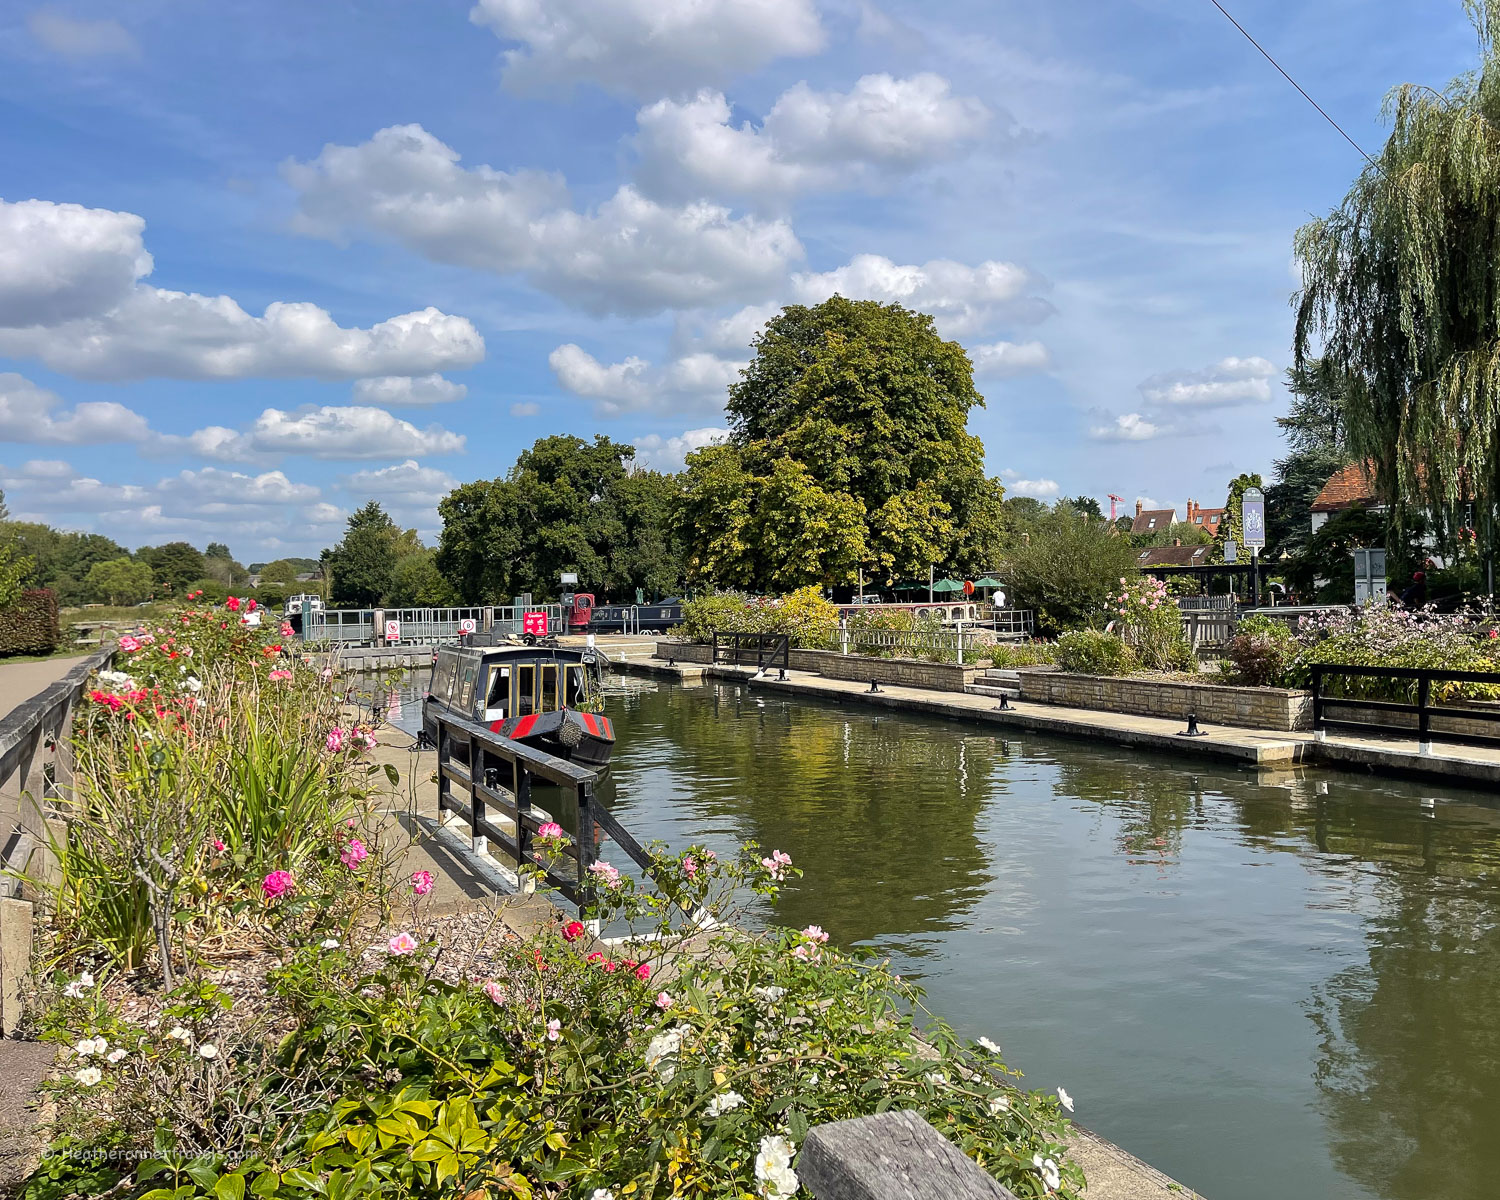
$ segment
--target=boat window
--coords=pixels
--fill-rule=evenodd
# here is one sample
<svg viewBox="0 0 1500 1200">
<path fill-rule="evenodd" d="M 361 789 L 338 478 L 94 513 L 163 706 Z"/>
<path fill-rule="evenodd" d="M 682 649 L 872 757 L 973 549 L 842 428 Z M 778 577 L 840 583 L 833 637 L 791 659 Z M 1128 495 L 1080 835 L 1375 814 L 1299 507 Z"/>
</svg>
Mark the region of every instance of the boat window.
<svg viewBox="0 0 1500 1200">
<path fill-rule="evenodd" d="M 581 665 L 572 665 L 566 668 L 566 693 L 565 704 L 569 707 L 580 707 L 586 699 L 586 685 L 585 668 Z"/>
<path fill-rule="evenodd" d="M 456 656 L 449 654 L 440 654 L 438 662 L 435 668 L 431 691 L 434 696 L 444 702 L 449 701 L 455 680 L 457 663 Z"/>
<path fill-rule="evenodd" d="M 533 665 L 529 664 L 518 667 L 516 674 L 517 678 L 517 690 L 516 715 L 524 715 L 536 711 L 535 694 L 535 669 Z"/>
<path fill-rule="evenodd" d="M 457 693 L 454 698 L 454 705 L 461 710 L 468 711 L 472 706 L 477 668 L 477 663 L 471 659 L 463 665 L 461 680 Z"/>
<path fill-rule="evenodd" d="M 510 699 L 510 666 L 499 666 L 491 670 L 485 717 L 491 720 L 504 718 Z"/>
<path fill-rule="evenodd" d="M 539 699 L 541 711 L 551 711 L 559 707 L 558 696 L 558 667 L 556 663 L 544 665 L 541 670 L 541 687 Z"/>
</svg>

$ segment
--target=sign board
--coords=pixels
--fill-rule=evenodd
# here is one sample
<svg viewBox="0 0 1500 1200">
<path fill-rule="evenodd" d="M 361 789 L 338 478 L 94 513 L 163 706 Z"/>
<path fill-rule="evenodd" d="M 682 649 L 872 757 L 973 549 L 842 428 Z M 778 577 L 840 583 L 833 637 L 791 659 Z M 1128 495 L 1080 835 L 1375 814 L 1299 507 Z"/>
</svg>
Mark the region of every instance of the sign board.
<svg viewBox="0 0 1500 1200">
<path fill-rule="evenodd" d="M 522 628 L 524 634 L 533 636 L 542 637 L 546 636 L 548 631 L 548 618 L 546 612 L 528 612 L 523 615 Z"/>
<path fill-rule="evenodd" d="M 562 572 L 560 579 L 561 585 L 577 585 L 579 581 L 579 575 L 575 572 Z"/>
<path fill-rule="evenodd" d="M 399 642 L 401 639 L 401 625 L 399 620 L 390 620 L 388 619 L 385 624 L 385 637 L 388 642 Z"/>
<path fill-rule="evenodd" d="M 1386 564 L 1386 550 L 1378 548 L 1368 549 L 1358 548 L 1353 550 L 1354 568 L 1355 601 L 1358 606 L 1368 603 L 1384 603 L 1386 596 L 1387 587 Z"/>
<path fill-rule="evenodd" d="M 458 629 L 461 634 L 473 634 L 477 628 L 477 621 L 473 618 L 463 618 L 458 623 Z"/>
<path fill-rule="evenodd" d="M 1223 562 L 1226 564 L 1233 564 L 1237 562 L 1238 543 L 1232 539 L 1227 539 L 1224 544 L 1223 549 Z"/>
<path fill-rule="evenodd" d="M 1251 487 L 1242 494 L 1241 510 L 1243 537 L 1245 547 L 1255 549 L 1264 548 L 1266 543 L 1265 506 L 1264 494 L 1260 489 Z"/>
</svg>

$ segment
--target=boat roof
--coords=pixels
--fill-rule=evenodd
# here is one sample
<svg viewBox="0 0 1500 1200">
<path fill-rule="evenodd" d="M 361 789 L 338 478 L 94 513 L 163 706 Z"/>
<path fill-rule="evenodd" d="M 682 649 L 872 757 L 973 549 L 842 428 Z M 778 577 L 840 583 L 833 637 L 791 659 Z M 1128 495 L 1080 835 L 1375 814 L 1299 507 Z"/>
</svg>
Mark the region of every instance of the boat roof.
<svg viewBox="0 0 1500 1200">
<path fill-rule="evenodd" d="M 549 659 L 558 661 L 581 662 L 585 660 L 584 651 L 578 648 L 539 644 L 528 645 L 520 642 L 506 642 L 496 645 L 447 645 L 439 647 L 438 655 L 452 655 L 463 658 L 473 658 L 488 663 L 512 658 L 525 659 Z"/>
</svg>

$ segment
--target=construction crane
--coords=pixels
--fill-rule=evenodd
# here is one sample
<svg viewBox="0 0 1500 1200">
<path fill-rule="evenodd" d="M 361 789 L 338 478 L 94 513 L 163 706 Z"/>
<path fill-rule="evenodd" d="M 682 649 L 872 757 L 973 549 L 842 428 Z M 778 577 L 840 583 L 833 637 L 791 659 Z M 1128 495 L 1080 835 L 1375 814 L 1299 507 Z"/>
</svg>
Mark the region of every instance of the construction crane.
<svg viewBox="0 0 1500 1200">
<path fill-rule="evenodd" d="M 1117 517 L 1117 504 L 1125 499 L 1123 496 L 1112 494 L 1107 494 L 1107 498 L 1111 501 L 1110 518 L 1111 522 L 1115 521 Z"/>
</svg>

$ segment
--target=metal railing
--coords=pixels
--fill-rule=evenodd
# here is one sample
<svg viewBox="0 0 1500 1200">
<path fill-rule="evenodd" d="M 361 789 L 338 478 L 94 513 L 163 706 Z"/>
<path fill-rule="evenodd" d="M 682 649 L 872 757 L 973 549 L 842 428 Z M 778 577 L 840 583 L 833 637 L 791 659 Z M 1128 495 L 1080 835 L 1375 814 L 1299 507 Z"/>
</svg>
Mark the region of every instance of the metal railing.
<svg viewBox="0 0 1500 1200">
<path fill-rule="evenodd" d="M 992 610 L 992 615 L 986 626 L 994 631 L 998 637 L 1004 640 L 1027 640 L 1035 636 L 1035 615 L 1033 610 L 1012 608 Z"/>
<path fill-rule="evenodd" d="M 902 631 L 872 629 L 864 630 L 850 630 L 845 623 L 840 629 L 838 647 L 841 653 L 885 657 L 927 658 L 936 661 L 954 661 L 962 666 L 966 650 L 973 651 L 976 647 L 976 639 L 961 626 L 950 630 Z"/>
<path fill-rule="evenodd" d="M 463 718 L 440 712 L 433 714 L 437 728 L 438 808 L 440 821 L 455 815 L 469 826 L 474 854 L 488 855 L 494 846 L 520 868 L 538 867 L 545 882 L 581 908 L 593 902 L 598 891 L 590 868 L 600 861 L 599 844 L 607 834 L 637 866 L 670 894 L 669 882 L 659 879 L 651 857 L 595 796 L 598 773 L 529 747 Z M 557 854 L 537 853 L 536 831 L 553 816 L 532 807 L 533 784 L 538 780 L 559 786 L 572 804 L 573 839 Z M 497 815 L 510 821 L 509 831 L 496 824 Z M 455 794 L 455 785 L 468 795 L 467 804 Z"/>
<path fill-rule="evenodd" d="M 459 641 L 462 633 L 485 631 L 488 627 L 486 614 L 500 611 L 481 607 L 461 608 L 430 608 L 383 609 L 384 620 L 387 624 L 393 621 L 399 622 L 400 641 L 418 644 L 439 644 Z"/>
<path fill-rule="evenodd" d="M 1231 593 L 1212 595 L 1192 595 L 1170 597 L 1181 612 L 1233 612 L 1237 610 L 1238 604 L 1237 598 Z"/>
<path fill-rule="evenodd" d="M 743 633 L 714 631 L 712 635 L 712 663 L 729 663 L 736 666 L 748 665 L 748 660 L 753 660 L 758 670 L 778 668 L 784 673 L 789 667 L 790 641 L 788 634 L 768 633 Z"/>
<path fill-rule="evenodd" d="M 1410 737 L 1415 732 L 1421 753 L 1430 755 L 1433 740 L 1500 746 L 1500 736 L 1433 727 L 1433 719 L 1470 721 L 1492 726 L 1500 722 L 1500 707 L 1489 709 L 1431 703 L 1434 683 L 1473 683 L 1500 689 L 1500 673 L 1453 671 L 1422 668 L 1374 667 L 1333 664 L 1318 664 L 1311 666 L 1312 720 L 1314 735 L 1321 741 L 1329 728 L 1362 733 Z M 1325 681 L 1340 677 L 1415 682 L 1417 695 L 1415 703 L 1329 695 Z M 1372 714 L 1374 719 L 1355 721 L 1328 716 L 1328 707 Z M 1395 716 L 1415 717 L 1415 722 L 1384 719 Z"/>
<path fill-rule="evenodd" d="M 302 637 L 305 642 L 345 645 L 373 644 L 375 637 L 375 609 L 343 610 L 321 608 L 302 613 Z"/>
<path fill-rule="evenodd" d="M 1234 636 L 1237 625 L 1237 617 L 1233 609 L 1226 611 L 1203 610 L 1199 611 L 1185 610 L 1180 613 L 1184 634 L 1193 650 L 1219 648 Z"/>
<path fill-rule="evenodd" d="M 320 609 L 302 614 L 302 637 L 305 642 L 330 644 L 335 646 L 378 645 L 388 641 L 393 622 L 402 644 L 432 645 L 456 642 L 467 634 L 491 633 L 518 636 L 524 633 L 524 617 L 530 613 L 546 613 L 549 634 L 566 633 L 564 609 L 560 604 L 482 607 L 359 609 Z"/>
</svg>

